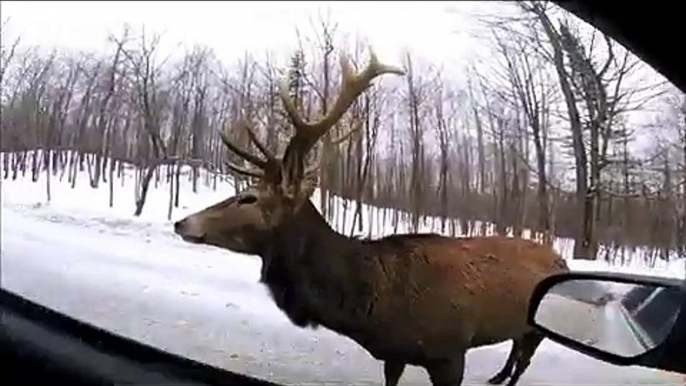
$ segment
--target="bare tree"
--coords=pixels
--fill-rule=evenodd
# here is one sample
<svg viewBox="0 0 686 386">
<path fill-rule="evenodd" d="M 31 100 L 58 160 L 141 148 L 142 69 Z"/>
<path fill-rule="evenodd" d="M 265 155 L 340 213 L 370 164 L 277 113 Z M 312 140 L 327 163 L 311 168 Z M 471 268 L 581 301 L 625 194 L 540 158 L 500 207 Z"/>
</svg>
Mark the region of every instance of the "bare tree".
<svg viewBox="0 0 686 386">
<path fill-rule="evenodd" d="M 167 157 L 167 148 L 162 136 L 161 127 L 164 92 L 161 88 L 159 82 L 161 64 L 157 62 L 157 50 L 160 40 L 160 36 L 153 36 L 151 40 L 143 30 L 138 45 L 134 48 L 129 47 L 126 41 L 115 40 L 118 46 L 122 47 L 121 52 L 126 59 L 134 78 L 134 89 L 131 97 L 134 104 L 142 116 L 142 126 L 149 139 L 149 147 L 145 146 L 138 148 L 147 153 L 148 149 L 153 152 L 146 157 L 144 171 L 137 185 L 134 216 L 140 216 L 143 210 L 150 184 L 156 169 Z"/>
<path fill-rule="evenodd" d="M 5 83 L 4 84 L 5 75 L 7 70 L 10 66 L 15 56 L 17 48 L 20 42 L 20 37 L 18 37 L 8 45 L 6 44 L 7 34 L 7 26 L 9 22 L 10 18 L 6 18 L 0 27 L 0 88 L 4 89 Z"/>
<path fill-rule="evenodd" d="M 523 118 L 533 137 L 533 143 L 535 150 L 536 172 L 538 176 L 537 187 L 538 217 L 535 230 L 545 235 L 544 240 L 550 242 L 552 221 L 548 185 L 546 153 L 548 133 L 549 129 L 548 124 L 549 108 L 557 90 L 552 87 L 545 60 L 522 36 L 502 31 L 494 30 L 494 36 L 498 51 L 504 62 L 505 77 L 512 91 L 512 104 L 521 107 Z M 523 157 L 523 162 L 528 162 L 528 157 L 522 154 L 517 154 Z"/>
</svg>

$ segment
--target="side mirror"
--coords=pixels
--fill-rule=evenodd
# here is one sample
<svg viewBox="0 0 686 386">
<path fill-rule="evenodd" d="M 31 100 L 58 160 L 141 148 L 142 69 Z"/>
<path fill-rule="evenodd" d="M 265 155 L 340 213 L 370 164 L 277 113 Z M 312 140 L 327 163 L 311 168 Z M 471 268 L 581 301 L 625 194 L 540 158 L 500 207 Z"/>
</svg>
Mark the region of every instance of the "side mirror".
<svg viewBox="0 0 686 386">
<path fill-rule="evenodd" d="M 638 359 L 657 348 L 667 340 L 680 315 L 685 296 L 680 280 L 618 274 L 584 273 L 566 273 L 546 278 L 536 288 L 531 299 L 529 311 L 529 323 L 537 328 L 548 338 L 583 353 L 611 363 L 622 365 L 638 364 Z"/>
</svg>

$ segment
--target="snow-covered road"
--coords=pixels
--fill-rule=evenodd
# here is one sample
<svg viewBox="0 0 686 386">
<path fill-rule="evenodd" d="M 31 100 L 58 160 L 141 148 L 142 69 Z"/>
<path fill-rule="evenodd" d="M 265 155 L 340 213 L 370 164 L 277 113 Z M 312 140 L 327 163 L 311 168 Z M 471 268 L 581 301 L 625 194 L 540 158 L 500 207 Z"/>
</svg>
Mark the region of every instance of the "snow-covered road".
<svg viewBox="0 0 686 386">
<path fill-rule="evenodd" d="M 65 216 L 46 215 L 40 211 L 21 211 L 4 206 L 2 210 L 2 286 L 47 306 L 80 319 L 166 350 L 235 371 L 294 385 L 381 385 L 381 365 L 353 342 L 326 330 L 311 331 L 293 327 L 273 304 L 258 281 L 259 259 L 182 243 L 166 231 L 157 228 L 79 220 Z M 684 377 L 638 368 L 621 368 L 600 362 L 546 341 L 534 358 L 531 366 L 520 381 L 520 385 L 683 385 Z M 482 385 L 503 363 L 510 347 L 508 343 L 471 351 L 468 356 L 465 385 Z M 400 385 L 428 385 L 428 376 L 419 368 L 409 368 Z"/>
<path fill-rule="evenodd" d="M 637 335 L 633 332 L 621 310 L 622 305 L 617 301 L 609 302 L 602 306 L 598 306 L 554 293 L 549 293 L 541 301 L 536 317 L 537 322 L 564 336 L 570 337 L 601 349 L 625 356 L 635 356 L 643 353 L 651 347 L 644 347 Z"/>
</svg>

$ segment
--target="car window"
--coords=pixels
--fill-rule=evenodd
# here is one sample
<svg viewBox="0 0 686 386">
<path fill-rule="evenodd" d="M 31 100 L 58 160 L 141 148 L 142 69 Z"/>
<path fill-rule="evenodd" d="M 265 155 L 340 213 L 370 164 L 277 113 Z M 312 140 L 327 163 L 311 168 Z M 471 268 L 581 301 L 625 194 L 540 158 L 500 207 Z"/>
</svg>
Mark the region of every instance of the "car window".
<svg viewBox="0 0 686 386">
<path fill-rule="evenodd" d="M 644 335 L 654 342 L 658 342 L 663 341 L 670 332 L 673 325 L 680 312 L 682 300 L 682 295 L 679 289 L 674 289 L 654 288 L 646 293 L 639 302 L 634 301 L 630 307 L 626 307 L 626 303 L 622 302 L 631 316 L 636 320 Z M 636 287 L 636 290 L 632 291 L 638 292 L 640 287 Z M 633 292 L 627 295 L 633 295 Z"/>
<path fill-rule="evenodd" d="M 449 324 L 472 338 L 466 358 L 465 383 L 483 384 L 505 364 L 512 343 L 493 340 L 486 335 L 508 336 L 505 320 L 523 321 L 523 305 L 508 295 L 535 282 L 508 269 L 537 277 L 538 258 L 520 238 L 551 246 L 570 269 L 626 272 L 686 278 L 686 97 L 654 70 L 612 39 L 552 3 L 533 2 L 81 2 L 3 2 L 1 85 L 2 287 L 68 315 L 162 349 L 229 370 L 288 384 L 381 384 L 384 366 L 363 345 L 375 345 L 377 356 L 388 357 L 401 343 L 423 354 L 452 340 L 438 331 L 428 344 L 417 337 Z M 544 340 L 519 384 L 675 384 L 675 375 L 649 369 L 613 367 Z M 370 47 L 385 68 L 324 133 L 305 125 L 340 107 L 341 73 L 360 70 L 370 61 Z M 651 294 L 638 287 L 620 302 L 647 324 L 655 311 L 642 305 Z M 429 374 L 408 356 L 400 384 L 430 384 Z M 520 240 L 512 244 L 492 239 L 438 241 L 428 236 L 381 238 L 406 233 L 434 233 L 449 237 L 506 236 Z M 322 221 L 293 221 L 309 201 Z M 312 258 L 311 263 L 298 265 L 288 260 L 295 250 Z M 330 228 L 337 236 L 302 239 L 302 232 L 324 233 Z M 603 289 L 590 289 L 581 301 L 599 301 Z M 666 333 L 661 324 L 646 332 L 655 338 Z M 340 66 L 341 53 L 347 53 L 350 67 Z M 348 310 L 334 315 L 312 310 Z"/>
<path fill-rule="evenodd" d="M 637 287 L 629 292 L 621 301 L 625 308 L 631 312 L 635 312 L 639 306 L 645 302 L 655 291 L 654 287 L 643 286 L 641 287 L 637 286 Z"/>
</svg>

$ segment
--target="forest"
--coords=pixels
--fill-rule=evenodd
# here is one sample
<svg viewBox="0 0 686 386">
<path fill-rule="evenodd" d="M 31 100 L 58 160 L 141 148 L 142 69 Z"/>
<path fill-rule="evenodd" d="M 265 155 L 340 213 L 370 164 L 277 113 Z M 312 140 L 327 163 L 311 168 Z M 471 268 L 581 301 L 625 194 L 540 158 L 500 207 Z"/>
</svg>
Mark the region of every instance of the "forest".
<svg viewBox="0 0 686 386">
<path fill-rule="evenodd" d="M 521 235 L 526 229 L 543 242 L 559 237 L 574 239 L 574 258 L 622 262 L 637 250 L 647 262 L 686 257 L 686 96 L 629 51 L 611 39 L 548 2 L 526 1 L 509 4 L 516 16 L 486 15 L 481 18 L 484 58 L 475 58 L 456 80 L 429 59 L 406 52 L 401 64 L 407 75 L 380 79 L 370 88 L 312 154 L 312 162 L 319 162 L 320 207 L 326 218 L 338 215 L 331 199 L 336 196 L 382 208 L 384 217 L 418 226 L 425 217 L 439 217 L 443 234 L 478 235 L 487 233 L 486 224 L 494 224 L 495 233 Z M 136 169 L 134 216 L 144 212 L 149 187 L 168 184 L 170 208 L 178 205 L 181 181 L 211 186 L 228 175 L 243 187 L 250 181 L 235 169 L 242 162 L 225 148 L 218 132 L 222 131 L 248 148 L 252 142 L 237 123 L 246 118 L 270 150 L 280 155 L 291 132 L 278 96 L 279 83 L 286 79 L 291 96 L 306 118 L 315 118 L 327 112 L 340 84 L 339 56 L 344 51 L 359 68 L 368 60 L 370 45 L 361 39 L 348 45 L 333 19 L 316 21 L 313 39 L 300 39 L 300 48 L 285 58 L 247 53 L 231 63 L 222 63 L 208 46 L 186 47 L 181 59 L 168 60 L 159 52 L 160 36 L 124 26 L 105 41 L 101 52 L 68 52 L 24 45 L 20 37 L 6 34 L 10 20 L 3 21 L 0 70 L 2 179 L 31 178 L 50 200 L 50 184 L 56 180 L 106 189 L 117 183 L 126 168 Z M 359 208 L 355 213 L 353 233 L 367 220 Z M 77 171 L 87 171 L 88 181 L 79 181 Z M 117 199 L 111 188 L 110 205 Z"/>
</svg>

